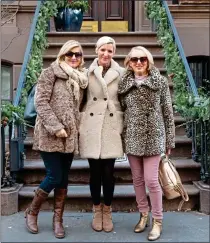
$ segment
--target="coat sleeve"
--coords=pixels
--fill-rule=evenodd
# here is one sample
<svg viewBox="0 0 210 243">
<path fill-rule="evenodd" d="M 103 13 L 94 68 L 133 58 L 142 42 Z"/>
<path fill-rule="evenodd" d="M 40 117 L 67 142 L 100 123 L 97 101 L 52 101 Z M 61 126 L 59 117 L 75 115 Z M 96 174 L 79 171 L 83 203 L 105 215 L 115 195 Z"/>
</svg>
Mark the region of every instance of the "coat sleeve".
<svg viewBox="0 0 210 243">
<path fill-rule="evenodd" d="M 165 125 L 166 137 L 166 149 L 174 148 L 175 146 L 175 128 L 174 121 L 173 110 L 170 92 L 169 88 L 168 81 L 165 77 L 164 79 L 163 88 L 162 87 L 161 97 L 161 101 L 163 117 Z"/>
<path fill-rule="evenodd" d="M 48 69 L 43 70 L 38 80 L 35 95 L 35 105 L 37 113 L 40 118 L 42 123 L 47 131 L 52 135 L 53 135 L 58 131 L 64 128 L 64 126 L 60 123 L 58 119 L 54 113 L 49 103 L 50 102 L 51 96 L 54 87 L 55 77 L 55 76 L 51 67 L 47 68 Z"/>
<path fill-rule="evenodd" d="M 125 94 L 122 92 L 120 92 L 124 90 L 124 86 L 123 88 L 124 85 L 122 79 L 121 79 L 118 85 L 118 99 L 120 103 L 122 110 L 123 111 L 125 111 L 126 107 L 125 100 Z"/>
</svg>

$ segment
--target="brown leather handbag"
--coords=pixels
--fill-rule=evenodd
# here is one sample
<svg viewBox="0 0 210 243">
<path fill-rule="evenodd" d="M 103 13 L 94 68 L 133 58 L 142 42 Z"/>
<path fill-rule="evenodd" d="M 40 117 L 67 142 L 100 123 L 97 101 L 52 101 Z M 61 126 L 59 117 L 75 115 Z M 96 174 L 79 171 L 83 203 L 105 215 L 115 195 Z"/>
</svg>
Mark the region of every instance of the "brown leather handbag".
<svg viewBox="0 0 210 243">
<path fill-rule="evenodd" d="M 178 207 L 178 211 L 180 211 L 183 205 L 183 203 L 189 200 L 189 197 L 185 189 L 182 184 L 180 177 L 174 165 L 170 159 L 164 153 L 162 156 L 161 154 L 161 159 L 159 167 L 159 180 L 164 196 L 168 199 L 173 199 L 178 197 L 182 197 Z"/>
</svg>

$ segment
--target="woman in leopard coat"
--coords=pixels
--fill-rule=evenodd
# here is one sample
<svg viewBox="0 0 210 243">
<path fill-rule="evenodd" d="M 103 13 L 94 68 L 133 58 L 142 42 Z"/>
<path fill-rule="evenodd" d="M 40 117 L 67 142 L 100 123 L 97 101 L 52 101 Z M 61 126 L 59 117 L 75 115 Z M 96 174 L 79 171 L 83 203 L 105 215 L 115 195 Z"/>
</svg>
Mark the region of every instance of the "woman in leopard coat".
<svg viewBox="0 0 210 243">
<path fill-rule="evenodd" d="M 121 80 L 118 91 L 121 103 L 124 110 L 124 123 L 123 140 L 125 152 L 127 154 L 131 168 L 134 187 L 136 194 L 136 199 L 140 213 L 140 219 L 134 230 L 136 233 L 144 231 L 149 219 L 149 207 L 145 188 L 145 184 L 148 187 L 152 210 L 153 226 L 148 236 L 148 240 L 155 240 L 159 238 L 162 230 L 162 220 L 163 216 L 162 209 L 162 194 L 160 185 L 158 181 L 158 170 L 160 159 L 162 153 L 170 154 L 171 150 L 175 145 L 174 123 L 171 98 L 167 79 L 161 75 L 159 71 L 154 65 L 153 58 L 150 52 L 143 47 L 139 46 L 131 49 L 125 60 L 125 65 L 127 70 Z"/>
</svg>

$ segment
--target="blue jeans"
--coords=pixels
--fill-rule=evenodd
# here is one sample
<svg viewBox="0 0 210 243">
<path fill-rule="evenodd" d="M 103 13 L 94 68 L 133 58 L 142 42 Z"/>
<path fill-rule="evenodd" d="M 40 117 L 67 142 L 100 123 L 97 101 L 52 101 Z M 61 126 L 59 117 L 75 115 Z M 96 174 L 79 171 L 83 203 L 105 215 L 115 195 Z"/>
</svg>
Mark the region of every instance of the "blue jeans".
<svg viewBox="0 0 210 243">
<path fill-rule="evenodd" d="M 51 152 L 46 152 L 40 151 L 41 156 L 44 162 L 44 163 L 46 170 L 46 176 L 40 185 L 40 188 L 49 194 L 53 189 L 57 188 L 62 189 L 67 189 L 68 183 L 68 174 L 72 163 L 73 157 L 73 153 L 69 153 Z"/>
</svg>

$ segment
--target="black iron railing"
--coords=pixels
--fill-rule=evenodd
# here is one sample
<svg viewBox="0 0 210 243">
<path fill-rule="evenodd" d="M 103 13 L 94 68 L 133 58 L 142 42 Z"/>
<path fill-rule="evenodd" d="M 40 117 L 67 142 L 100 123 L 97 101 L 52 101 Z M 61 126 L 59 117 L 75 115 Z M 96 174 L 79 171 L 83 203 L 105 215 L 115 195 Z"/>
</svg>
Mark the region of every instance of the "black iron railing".
<svg viewBox="0 0 210 243">
<path fill-rule="evenodd" d="M 208 184 L 210 184 L 210 123 L 209 119 L 208 121 L 196 120 L 198 121 L 193 121 L 191 125 L 191 129 L 192 147 L 192 157 L 194 161 L 201 163 L 201 170 L 200 172 L 201 180 Z"/>
<path fill-rule="evenodd" d="M 1 124 L 1 188 L 6 187 L 11 187 L 15 182 L 11 174 L 10 167 L 10 152 L 9 154 L 10 149 L 11 139 L 12 123 L 4 125 L 5 124 Z M 9 134 L 6 132 L 7 130 L 9 133 Z"/>
<path fill-rule="evenodd" d="M 206 183 L 210 183 L 210 120 L 204 121 L 200 119 L 193 118 L 187 124 L 187 129 L 188 137 L 192 137 L 192 157 L 194 161 L 201 163 L 201 172 L 200 170 L 201 179 Z M 204 87 L 206 91 L 206 94 L 209 94 L 208 86 L 209 88 L 209 83 L 205 84 L 205 88 L 204 85 L 203 78 L 203 74 L 209 75 L 209 68 L 203 68 L 209 66 L 209 59 L 207 64 L 203 65 L 202 74 L 202 78 L 199 73 L 201 69 L 196 69 L 192 70 L 193 66 L 190 67 L 187 60 L 177 31 L 171 14 L 168 6 L 167 1 L 161 1 L 164 8 L 167 14 L 168 22 L 171 28 L 171 30 L 174 36 L 174 40 L 177 46 L 182 61 L 184 65 L 187 76 L 187 85 L 189 89 L 195 97 L 198 97 L 198 88 Z M 179 2 L 177 1 L 173 1 L 174 4 Z M 192 76 L 192 71 L 194 72 Z M 196 82 L 195 78 L 196 76 Z"/>
</svg>

